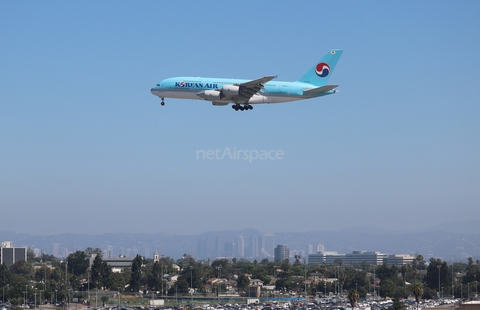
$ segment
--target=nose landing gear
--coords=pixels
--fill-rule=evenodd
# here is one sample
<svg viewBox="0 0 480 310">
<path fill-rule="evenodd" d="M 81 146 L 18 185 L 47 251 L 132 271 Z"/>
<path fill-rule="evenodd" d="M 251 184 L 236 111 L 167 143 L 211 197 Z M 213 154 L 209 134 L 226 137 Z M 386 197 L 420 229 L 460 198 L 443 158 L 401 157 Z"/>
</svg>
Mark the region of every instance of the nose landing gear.
<svg viewBox="0 0 480 310">
<path fill-rule="evenodd" d="M 164 98 L 161 98 L 161 106 L 164 106 L 165 105 Z"/>
</svg>

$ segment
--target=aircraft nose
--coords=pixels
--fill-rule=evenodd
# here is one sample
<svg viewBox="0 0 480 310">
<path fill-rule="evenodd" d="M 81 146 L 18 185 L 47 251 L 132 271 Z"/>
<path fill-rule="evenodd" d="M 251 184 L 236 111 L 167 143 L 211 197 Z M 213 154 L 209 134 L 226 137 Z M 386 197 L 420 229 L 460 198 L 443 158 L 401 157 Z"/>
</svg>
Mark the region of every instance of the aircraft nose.
<svg viewBox="0 0 480 310">
<path fill-rule="evenodd" d="M 154 87 L 152 88 L 151 89 L 151 93 L 156 96 L 160 95 L 159 94 L 159 90 Z"/>
</svg>

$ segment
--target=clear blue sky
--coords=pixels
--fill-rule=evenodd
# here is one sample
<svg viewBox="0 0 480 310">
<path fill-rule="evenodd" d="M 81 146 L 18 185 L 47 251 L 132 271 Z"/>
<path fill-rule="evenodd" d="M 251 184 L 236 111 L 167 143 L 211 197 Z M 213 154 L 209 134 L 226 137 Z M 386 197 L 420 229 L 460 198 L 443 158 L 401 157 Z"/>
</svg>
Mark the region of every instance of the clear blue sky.
<svg viewBox="0 0 480 310">
<path fill-rule="evenodd" d="M 128 232 L 187 234 L 226 229 L 256 228 L 264 232 L 326 230 L 365 226 L 389 229 L 418 228 L 446 222 L 480 218 L 480 103 L 478 90 L 480 79 L 479 1 L 124 1 L 1 1 L 0 12 L 0 183 L 1 231 L 10 230 L 34 234 Z M 338 94 L 306 101 L 256 107 L 252 112 L 236 112 L 229 107 L 213 107 L 209 102 L 169 99 L 162 108 L 158 99 L 150 94 L 150 88 L 164 78 L 175 76 L 201 76 L 254 79 L 267 75 L 278 75 L 280 80 L 295 81 L 333 47 L 345 50 L 329 82 L 340 85 Z M 283 150 L 283 160 L 196 160 L 196 150 L 227 149 Z"/>
</svg>

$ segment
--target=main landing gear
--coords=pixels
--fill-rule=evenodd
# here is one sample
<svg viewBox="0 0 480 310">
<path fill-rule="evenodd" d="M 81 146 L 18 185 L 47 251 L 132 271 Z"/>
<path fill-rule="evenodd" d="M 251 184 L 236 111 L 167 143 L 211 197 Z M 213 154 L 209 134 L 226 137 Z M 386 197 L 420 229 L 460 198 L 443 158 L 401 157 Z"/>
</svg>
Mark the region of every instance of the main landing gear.
<svg viewBox="0 0 480 310">
<path fill-rule="evenodd" d="M 253 106 L 248 104 L 243 105 L 243 106 L 239 104 L 235 104 L 231 106 L 233 107 L 232 108 L 236 110 L 236 111 L 240 110 L 241 111 L 248 110 L 252 110 L 253 108 Z"/>
<path fill-rule="evenodd" d="M 161 106 L 164 106 L 165 105 L 164 98 L 161 98 Z"/>
</svg>

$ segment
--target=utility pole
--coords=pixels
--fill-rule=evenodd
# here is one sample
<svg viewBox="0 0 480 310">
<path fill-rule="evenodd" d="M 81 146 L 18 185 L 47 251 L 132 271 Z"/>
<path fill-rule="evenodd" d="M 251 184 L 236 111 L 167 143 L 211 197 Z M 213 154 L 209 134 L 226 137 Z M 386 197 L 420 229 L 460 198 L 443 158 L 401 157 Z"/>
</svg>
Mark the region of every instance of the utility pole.
<svg viewBox="0 0 480 310">
<path fill-rule="evenodd" d="M 475 296 L 476 298 L 478 294 L 477 290 L 477 287 L 476 274 L 474 275 L 475 283 Z"/>
<path fill-rule="evenodd" d="M 307 286 L 306 282 L 307 278 L 306 265 L 306 260 L 305 258 L 303 259 L 304 263 L 304 284 L 305 296 L 304 296 L 306 299 L 307 295 Z"/>
<path fill-rule="evenodd" d="M 163 287 L 163 274 L 164 276 L 163 267 L 163 261 L 164 255 L 161 255 L 161 281 L 162 297 L 164 292 Z"/>
<path fill-rule="evenodd" d="M 194 293 L 193 286 L 193 268 L 194 267 L 190 266 L 191 276 L 191 306 L 193 309 L 193 291 Z"/>
<path fill-rule="evenodd" d="M 439 272 L 438 275 L 438 284 L 439 282 L 438 286 L 439 284 L 438 289 L 438 295 L 440 296 L 441 283 L 440 278 L 441 276 L 440 275 L 441 265 L 439 265 L 441 264 L 437 265 L 438 271 Z"/>
<path fill-rule="evenodd" d="M 121 300 L 120 299 L 120 287 L 117 287 L 118 293 L 118 308 L 120 309 Z"/>
<path fill-rule="evenodd" d="M 454 265 L 452 262 L 452 298 L 455 298 L 454 287 Z"/>
<path fill-rule="evenodd" d="M 219 299 L 221 283 L 221 270 L 222 266 L 220 265 L 216 267 L 215 267 L 218 271 L 218 277 L 217 294 L 217 303 L 219 303 Z"/>
</svg>

